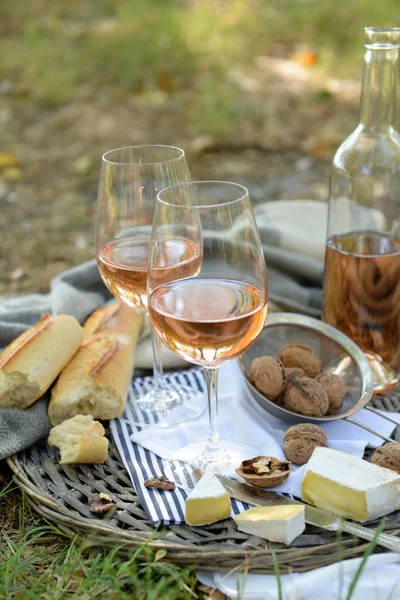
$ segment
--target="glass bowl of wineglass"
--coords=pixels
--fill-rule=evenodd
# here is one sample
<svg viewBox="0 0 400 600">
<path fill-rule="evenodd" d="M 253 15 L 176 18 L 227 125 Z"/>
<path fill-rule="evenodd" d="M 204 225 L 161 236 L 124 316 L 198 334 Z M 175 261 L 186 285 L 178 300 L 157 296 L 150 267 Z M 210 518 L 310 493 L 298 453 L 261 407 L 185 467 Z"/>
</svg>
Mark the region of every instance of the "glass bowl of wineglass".
<svg viewBox="0 0 400 600">
<path fill-rule="evenodd" d="M 136 311 L 147 312 L 147 294 L 148 260 L 153 216 L 158 192 L 169 185 L 190 180 L 190 175 L 183 150 L 171 146 L 148 145 L 125 147 L 109 151 L 103 155 L 98 194 L 95 232 L 97 261 L 100 274 L 105 284 L 113 296 Z M 205 396 L 190 386 L 167 384 L 163 376 L 161 356 L 161 340 L 153 333 L 153 346 L 154 370 L 153 385 L 147 393 L 136 397 L 132 408 L 130 421 L 139 426 L 147 425 L 151 422 L 162 427 L 167 427 L 196 418 L 205 408 Z M 190 240 L 165 238 L 162 243 L 162 263 L 158 275 L 161 283 L 169 270 L 195 275 L 200 268 L 201 258 L 198 247 L 193 245 Z"/>
<path fill-rule="evenodd" d="M 230 475 L 242 460 L 256 456 L 259 449 L 234 441 L 221 441 L 219 436 L 217 388 L 219 366 L 226 361 L 236 358 L 253 343 L 263 328 L 267 313 L 268 297 L 266 269 L 259 235 L 248 191 L 243 186 L 227 182 L 204 181 L 174 185 L 160 192 L 154 216 L 149 264 L 148 293 L 149 314 L 155 330 L 162 340 L 173 352 L 189 361 L 204 368 L 209 404 L 209 440 L 188 445 L 172 455 L 167 464 L 168 477 L 173 477 L 173 463 L 181 461 L 190 464 L 192 468 L 209 469 L 218 474 Z M 159 273 L 163 260 L 163 241 L 165 239 L 185 239 L 201 249 L 202 262 L 196 273 L 182 275 L 177 269 L 170 269 L 160 282 Z"/>
</svg>

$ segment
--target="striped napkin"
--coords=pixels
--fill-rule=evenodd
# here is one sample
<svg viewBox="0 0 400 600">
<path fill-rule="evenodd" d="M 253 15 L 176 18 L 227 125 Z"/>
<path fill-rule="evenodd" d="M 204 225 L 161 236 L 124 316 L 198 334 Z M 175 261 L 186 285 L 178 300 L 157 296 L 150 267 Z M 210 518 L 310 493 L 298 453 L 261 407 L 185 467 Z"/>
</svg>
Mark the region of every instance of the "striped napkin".
<svg viewBox="0 0 400 600">
<path fill-rule="evenodd" d="M 132 441 L 130 437 L 144 430 L 132 424 L 132 419 L 139 411 L 135 406 L 135 398 L 143 396 L 150 388 L 152 381 L 152 377 L 136 377 L 132 382 L 125 411 L 120 418 L 111 421 L 111 428 L 112 434 L 122 460 L 130 476 L 142 506 L 153 525 L 168 525 L 184 523 L 185 503 L 187 493 L 182 489 L 177 487 L 172 491 L 162 491 L 144 487 L 144 481 L 153 477 L 165 476 L 164 467 L 164 461 L 155 453 Z M 167 383 L 174 384 L 188 385 L 206 394 L 204 375 L 202 368 L 193 368 L 187 370 L 170 374 L 165 376 Z M 237 514 L 247 509 L 249 505 L 232 499 L 232 514 Z M 156 424 L 158 420 L 157 413 L 151 413 L 147 419 L 149 426 Z M 186 478 L 191 477 L 188 472 Z M 195 484 L 193 477 L 191 484 Z M 146 413 L 142 413 L 144 419 Z"/>
<path fill-rule="evenodd" d="M 144 394 L 151 384 L 151 377 L 133 379 L 125 413 L 118 419 L 111 422 L 112 433 L 120 454 L 149 520 L 155 525 L 161 524 L 168 525 L 184 522 L 186 492 L 178 488 L 173 491 L 160 491 L 144 487 L 144 481 L 152 477 L 165 475 L 164 460 L 172 453 L 190 443 L 207 439 L 208 419 L 206 412 L 193 421 L 170 428 L 159 428 L 153 426 L 157 419 L 157 415 L 151 415 L 148 427 L 140 428 L 129 423 L 135 410 L 133 402 L 135 396 Z M 219 420 L 222 439 L 231 439 L 259 448 L 259 454 L 275 456 L 279 459 L 285 459 L 282 449 L 284 433 L 288 427 L 287 423 L 269 414 L 258 405 L 250 395 L 243 382 L 236 361 L 230 361 L 221 367 L 219 379 L 220 398 L 219 403 Z M 366 446 L 377 447 L 383 443 L 382 439 L 345 420 L 338 420 L 322 425 L 328 437 L 328 447 L 362 458 Z M 362 409 L 354 416 L 357 421 L 387 436 L 394 430 L 395 425 L 375 413 Z M 171 374 L 166 378 L 171 383 L 184 383 L 204 392 L 206 386 L 201 368 L 192 369 Z M 294 469 L 289 479 L 273 491 L 299 498 L 301 482 L 305 466 Z M 236 514 L 246 509 L 247 505 L 232 499 L 232 512 Z M 189 468 L 184 470 L 185 480 L 192 479 Z M 400 419 L 400 415 L 390 413 L 391 417 Z"/>
</svg>

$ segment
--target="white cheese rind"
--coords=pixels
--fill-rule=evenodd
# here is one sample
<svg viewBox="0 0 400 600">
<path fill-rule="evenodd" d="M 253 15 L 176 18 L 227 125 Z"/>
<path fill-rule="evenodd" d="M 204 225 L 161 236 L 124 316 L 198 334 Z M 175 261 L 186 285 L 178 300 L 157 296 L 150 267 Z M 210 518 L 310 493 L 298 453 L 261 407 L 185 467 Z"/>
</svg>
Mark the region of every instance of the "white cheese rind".
<svg viewBox="0 0 400 600">
<path fill-rule="evenodd" d="M 372 520 L 387 515 L 400 507 L 400 475 L 390 470 L 378 466 L 361 459 L 333 449 L 318 447 L 314 451 L 307 465 L 302 482 L 302 498 L 307 501 L 306 477 L 309 472 L 325 479 L 318 481 L 319 489 L 314 491 L 316 496 L 322 496 L 324 482 L 337 485 L 338 495 L 345 488 L 362 494 L 366 507 L 367 514 L 365 519 L 356 520 Z M 351 516 L 360 507 L 348 507 L 348 514 L 343 514 L 343 510 L 335 510 L 334 502 L 331 495 L 327 502 L 315 504 L 342 516 Z"/>
<path fill-rule="evenodd" d="M 185 508 L 185 520 L 189 525 L 198 526 L 210 524 L 229 517 L 231 514 L 231 504 L 230 497 L 225 489 L 212 472 L 207 471 L 193 489 L 186 499 Z"/>
<path fill-rule="evenodd" d="M 286 508 L 285 504 L 278 506 L 257 507 L 249 509 L 233 517 L 239 530 L 268 540 L 283 543 L 288 545 L 305 530 L 305 517 L 304 506 L 297 505 L 293 515 L 285 516 L 283 510 L 281 518 L 279 515 L 280 509 Z M 274 514 L 271 517 L 272 510 Z"/>
<path fill-rule="evenodd" d="M 187 499 L 200 499 L 214 497 L 219 497 L 223 496 L 227 494 L 227 492 L 223 486 L 219 481 L 215 475 L 210 471 L 206 471 L 190 493 Z"/>
</svg>

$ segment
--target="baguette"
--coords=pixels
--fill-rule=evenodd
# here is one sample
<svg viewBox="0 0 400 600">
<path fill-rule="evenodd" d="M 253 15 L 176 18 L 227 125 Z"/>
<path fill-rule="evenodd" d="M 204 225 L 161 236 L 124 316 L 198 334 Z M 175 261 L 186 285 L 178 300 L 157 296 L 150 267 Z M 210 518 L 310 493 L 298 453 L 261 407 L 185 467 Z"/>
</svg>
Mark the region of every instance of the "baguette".
<svg viewBox="0 0 400 600">
<path fill-rule="evenodd" d="M 52 426 L 77 415 L 91 415 L 97 419 L 108 420 L 120 416 L 124 410 L 127 396 L 133 372 L 135 350 L 143 316 L 126 306 L 117 306 L 117 309 L 109 307 L 100 309 L 91 316 L 86 324 L 86 338 L 78 351 L 62 372 L 52 392 L 48 415 Z"/>
<path fill-rule="evenodd" d="M 107 457 L 108 449 L 108 440 L 104 436 L 104 428 L 100 422 L 94 420 L 91 415 L 84 416 L 78 415 L 51 429 L 48 440 L 49 445 L 59 447 L 61 454 L 60 464 L 100 464 L 104 463 Z"/>
<path fill-rule="evenodd" d="M 25 409 L 33 403 L 45 393 L 56 378 L 78 349 L 83 339 L 83 330 L 74 317 L 67 315 L 61 315 L 54 317 L 45 314 L 39 322 L 16 338 L 3 352 L 0 356 L 0 408 Z"/>
<path fill-rule="evenodd" d="M 84 336 L 85 341 L 94 337 L 107 335 L 121 337 L 136 335 L 138 327 L 138 323 L 142 324 L 142 318 L 139 319 L 138 314 L 130 307 L 119 302 L 117 302 L 94 311 L 87 319 L 83 326 Z"/>
</svg>

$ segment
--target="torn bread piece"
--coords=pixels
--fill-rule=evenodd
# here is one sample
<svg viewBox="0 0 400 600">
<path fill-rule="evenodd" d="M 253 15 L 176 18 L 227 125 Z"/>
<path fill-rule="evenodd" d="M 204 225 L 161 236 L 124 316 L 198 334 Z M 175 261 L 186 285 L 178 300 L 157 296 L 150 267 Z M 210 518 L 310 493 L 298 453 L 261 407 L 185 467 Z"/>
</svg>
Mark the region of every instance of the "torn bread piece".
<svg viewBox="0 0 400 600">
<path fill-rule="evenodd" d="M 104 437 L 104 426 L 99 422 L 94 420 L 91 415 L 79 415 L 67 420 L 51 429 L 48 440 L 49 445 L 56 446 L 61 452 L 60 464 L 100 464 L 104 463 L 107 457 L 108 449 L 108 439 Z"/>
<path fill-rule="evenodd" d="M 31 405 L 47 391 L 50 386 L 78 349 L 83 339 L 83 330 L 75 318 L 69 315 L 62 315 L 56 316 L 44 315 L 39 322 L 16 338 L 3 352 L 0 356 L 0 408 L 24 409 Z"/>
</svg>

